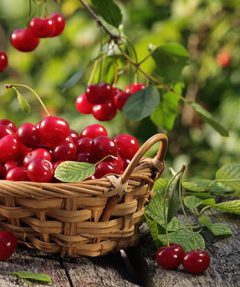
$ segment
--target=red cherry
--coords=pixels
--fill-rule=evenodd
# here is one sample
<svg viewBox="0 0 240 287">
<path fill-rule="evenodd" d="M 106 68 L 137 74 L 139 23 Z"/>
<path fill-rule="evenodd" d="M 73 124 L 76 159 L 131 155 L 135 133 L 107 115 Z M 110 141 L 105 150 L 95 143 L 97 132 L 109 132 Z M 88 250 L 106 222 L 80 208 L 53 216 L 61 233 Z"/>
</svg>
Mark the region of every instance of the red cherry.
<svg viewBox="0 0 240 287">
<path fill-rule="evenodd" d="M 109 155 L 116 156 L 117 158 L 118 154 L 118 150 L 117 147 L 113 141 L 109 138 L 105 136 L 99 136 L 93 140 L 93 153 L 96 159 L 100 160 Z"/>
<path fill-rule="evenodd" d="M 33 35 L 32 31 L 30 29 L 26 28 L 27 29 L 18 29 L 14 31 L 11 35 L 11 44 L 18 50 L 24 52 L 28 52 L 32 51 L 37 48 L 37 47 L 39 44 L 39 39 Z"/>
<path fill-rule="evenodd" d="M 221 52 L 217 55 L 217 61 L 220 67 L 225 68 L 226 68 L 230 65 L 231 61 L 231 57 L 229 53 L 225 51 Z"/>
<path fill-rule="evenodd" d="M 79 138 L 78 132 L 74 130 L 71 129 L 70 132 L 70 136 L 75 144 L 76 144 Z"/>
<path fill-rule="evenodd" d="M 17 159 L 21 161 L 23 160 L 23 159 L 32 149 L 27 147 L 22 143 L 20 141 L 19 153 Z"/>
<path fill-rule="evenodd" d="M 64 16 L 58 13 L 53 13 L 55 14 L 52 14 L 50 18 L 53 22 L 54 27 L 54 31 L 51 35 L 51 37 L 54 37 L 60 35 L 63 31 L 65 27 L 65 20 Z"/>
<path fill-rule="evenodd" d="M 52 180 L 53 176 L 53 167 L 51 162 L 47 160 L 38 158 L 31 161 L 32 162 L 28 165 L 27 170 L 28 178 L 31 180 L 29 181 L 38 182 L 49 182 Z"/>
<path fill-rule="evenodd" d="M 0 120 L 0 125 L 2 125 L 6 126 L 12 130 L 12 131 L 17 132 L 17 128 L 15 124 L 9 120 L 5 119 L 1 119 L 3 120 Z"/>
<path fill-rule="evenodd" d="M 103 177 L 108 174 L 112 174 L 116 173 L 113 166 L 110 163 L 106 162 L 102 162 L 98 164 L 96 168 L 95 174 L 93 176 L 94 179 L 98 179 Z"/>
<path fill-rule="evenodd" d="M 6 180 L 15 181 L 28 181 L 27 173 L 26 168 L 22 167 L 15 167 L 13 168 L 9 171 L 8 172 L 6 176 Z"/>
<path fill-rule="evenodd" d="M 137 139 L 130 135 L 126 134 L 120 134 L 113 139 L 118 148 L 119 155 L 124 158 L 131 159 L 132 159 L 134 155 L 135 155 L 139 148 L 139 145 Z"/>
<path fill-rule="evenodd" d="M 107 102 L 109 103 L 95 105 L 93 106 L 92 113 L 95 118 L 100 121 L 108 121 L 114 118 L 117 112 L 117 110 L 113 102 Z"/>
<path fill-rule="evenodd" d="M 55 171 L 58 166 L 59 165 L 64 161 L 56 161 L 58 162 L 54 162 L 53 165 L 53 170 Z"/>
<path fill-rule="evenodd" d="M 8 64 L 8 58 L 6 53 L 2 51 L 0 51 L 0 72 L 2 72 L 7 68 Z"/>
<path fill-rule="evenodd" d="M 183 259 L 183 263 L 182 263 L 185 270 L 191 273 L 202 273 L 209 267 L 210 263 L 210 257 L 207 251 L 199 250 L 193 250 L 191 251 L 186 253 Z"/>
<path fill-rule="evenodd" d="M 93 139 L 99 136 L 107 136 L 107 130 L 102 125 L 96 124 L 92 124 L 83 129 L 80 135 L 80 139 L 81 138 L 87 137 Z"/>
<path fill-rule="evenodd" d="M 122 110 L 123 108 L 123 107 L 128 99 L 132 94 L 127 92 L 121 91 L 123 90 L 119 90 L 114 96 L 114 100 L 115 106 L 118 108 L 116 109 Z"/>
<path fill-rule="evenodd" d="M 17 131 L 18 136 L 23 144 L 27 147 L 31 148 L 35 148 L 39 146 L 41 139 L 39 131 L 36 127 L 36 126 L 31 123 L 23 123 L 18 129 L 18 133 Z"/>
<path fill-rule="evenodd" d="M 99 84 L 95 84 L 88 86 L 86 93 L 86 97 L 89 102 L 95 104 L 103 104 L 113 100 L 113 93 L 112 89 L 110 85 L 105 83 L 101 83 Z"/>
<path fill-rule="evenodd" d="M 177 269 L 180 264 L 182 263 L 184 255 L 184 251 L 181 246 L 175 243 L 171 243 L 170 246 L 166 246 L 159 248 L 156 254 L 156 260 L 158 264 L 159 265 L 164 268 L 169 269 Z"/>
<path fill-rule="evenodd" d="M 54 148 L 53 151 L 52 157 L 54 161 L 61 161 L 74 160 L 76 155 L 77 149 L 75 144 L 71 142 L 65 141 L 64 142 Z"/>
<path fill-rule="evenodd" d="M 38 159 L 42 160 L 44 159 L 51 162 L 52 160 L 51 153 L 50 155 L 49 151 L 43 148 L 39 148 L 30 152 L 24 157 L 23 161 L 23 165 L 26 167 L 34 160 Z"/>
<path fill-rule="evenodd" d="M 40 135 L 44 143 L 53 144 L 51 145 L 56 145 L 60 143 L 68 137 L 70 133 L 70 128 L 68 122 L 63 119 L 59 117 L 53 116 L 49 116 L 45 118 L 39 123 L 39 129 Z"/>
<path fill-rule="evenodd" d="M 17 240 L 14 234 L 10 232 L 6 231 L 1 231 L 0 234 L 0 261 L 5 261 L 10 258 L 14 251 L 15 251 L 17 244 Z"/>
<path fill-rule="evenodd" d="M 75 103 L 77 111 L 80 113 L 85 114 L 91 114 L 92 112 L 93 104 L 90 102 L 88 100 L 85 93 L 81 95 L 76 99 L 76 103 Z"/>
<path fill-rule="evenodd" d="M 106 159 L 106 162 L 109 162 L 113 167 L 115 171 L 120 174 L 123 173 L 124 167 L 124 163 L 123 159 L 119 156 L 117 157 L 110 157 Z"/>
<path fill-rule="evenodd" d="M 20 144 L 16 137 L 13 135 L 8 135 L 0 139 L 0 162 L 5 162 L 11 160 L 13 160 L 17 158 L 20 146 Z"/>
<path fill-rule="evenodd" d="M 125 92 L 133 94 L 145 88 L 145 85 L 142 83 L 133 83 L 135 84 L 131 84 L 129 88 L 129 85 L 126 86 L 125 91 Z"/>
<path fill-rule="evenodd" d="M 0 125 L 0 139 L 6 136 L 7 135 L 13 135 L 15 134 L 11 129 L 6 126 L 2 125 Z"/>
<path fill-rule="evenodd" d="M 52 19 L 47 18 L 43 18 L 35 17 L 30 21 L 29 26 L 28 26 L 34 36 L 38 38 L 45 38 L 49 37 L 54 34 L 55 30 L 55 25 Z"/>
<path fill-rule="evenodd" d="M 8 172 L 12 169 L 16 167 L 20 167 L 21 165 L 21 163 L 20 162 L 11 160 L 12 161 L 7 161 L 2 167 L 2 174 L 3 178 L 5 178 Z"/>
<path fill-rule="evenodd" d="M 93 154 L 87 153 L 79 153 L 78 155 L 77 153 L 76 160 L 76 161 L 81 162 L 95 163 L 96 161 L 96 159 Z"/>
<path fill-rule="evenodd" d="M 131 161 L 130 159 L 122 158 L 123 160 L 124 165 L 123 170 L 125 170 L 127 168 Z"/>
<path fill-rule="evenodd" d="M 92 153 L 93 151 L 93 140 L 90 138 L 84 137 L 86 138 L 82 138 L 78 140 L 76 144 L 77 148 L 77 153 Z"/>
</svg>

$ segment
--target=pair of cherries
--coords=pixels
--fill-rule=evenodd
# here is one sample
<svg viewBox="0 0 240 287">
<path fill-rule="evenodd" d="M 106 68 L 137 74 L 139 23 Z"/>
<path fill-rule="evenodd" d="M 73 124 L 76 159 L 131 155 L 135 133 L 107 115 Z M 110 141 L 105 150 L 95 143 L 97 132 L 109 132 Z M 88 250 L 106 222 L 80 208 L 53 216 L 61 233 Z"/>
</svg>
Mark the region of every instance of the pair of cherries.
<svg viewBox="0 0 240 287">
<path fill-rule="evenodd" d="M 36 125 L 29 123 L 24 123 L 18 129 L 15 124 L 8 120 L 0 120 L 0 177 L 7 180 L 17 181 L 49 182 L 54 181 L 54 171 L 59 164 L 64 161 L 74 161 L 96 163 L 96 172 L 91 179 L 97 179 L 102 177 L 107 174 L 122 174 L 137 151 L 139 147 L 137 140 L 129 134 L 122 134 L 117 136 L 112 139 L 108 137 L 108 133 L 104 127 L 98 124 L 94 124 L 84 128 L 80 134 L 71 129 L 67 121 L 61 118 L 54 116 L 48 116 L 41 121 Z"/>
<path fill-rule="evenodd" d="M 101 83 L 99 84 L 93 84 L 88 86 L 86 92 L 80 95 L 76 100 L 76 108 L 80 113 L 85 114 L 92 114 L 97 120 L 102 121 L 108 121 L 113 119 L 116 115 L 118 110 L 122 110 L 125 104 L 129 97 L 140 90 L 145 88 L 144 83 L 136 83 L 126 87 L 124 91 L 119 88 L 114 87 L 106 83 Z"/>
<path fill-rule="evenodd" d="M 210 261 L 210 257 L 207 251 L 201 250 L 193 250 L 185 253 L 183 249 L 180 245 L 175 243 L 172 243 L 168 246 L 166 246 L 159 248 L 156 254 L 156 260 L 158 264 L 162 267 L 166 269 L 170 269 L 174 270 L 178 268 L 181 264 L 183 265 L 184 269 L 190 273 L 196 274 L 203 273 L 209 267 Z"/>
<path fill-rule="evenodd" d="M 21 29 L 16 29 L 11 35 L 10 40 L 13 47 L 22 52 L 30 52 L 36 49 L 40 42 L 39 38 L 50 38 L 58 36 L 62 33 L 65 27 L 65 21 L 64 16 L 58 13 L 54 13 L 48 18 L 40 18 L 36 17 L 31 20 L 27 28 Z"/>
</svg>

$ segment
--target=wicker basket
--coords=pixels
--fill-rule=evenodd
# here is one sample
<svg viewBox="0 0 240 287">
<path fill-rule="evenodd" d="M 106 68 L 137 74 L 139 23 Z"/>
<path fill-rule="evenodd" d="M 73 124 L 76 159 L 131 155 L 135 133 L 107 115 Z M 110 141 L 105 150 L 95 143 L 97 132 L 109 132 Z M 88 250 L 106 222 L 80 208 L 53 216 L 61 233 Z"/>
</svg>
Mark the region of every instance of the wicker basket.
<svg viewBox="0 0 240 287">
<path fill-rule="evenodd" d="M 139 150 L 122 176 L 110 175 L 98 180 L 90 180 L 75 184 L 63 183 L 50 183 L 16 182 L 0 180 L 0 228 L 13 232 L 21 243 L 31 248 L 35 248 L 47 253 L 60 253 L 62 257 L 66 255 L 72 257 L 80 255 L 91 256 L 98 256 L 134 245 L 137 240 L 137 229 L 142 220 L 144 212 L 144 205 L 151 195 L 154 182 L 162 173 L 164 166 L 163 161 L 167 146 L 167 137 L 163 134 L 157 134 L 148 140 Z M 146 151 L 156 142 L 160 142 L 158 153 L 154 159 L 142 158 Z"/>
</svg>

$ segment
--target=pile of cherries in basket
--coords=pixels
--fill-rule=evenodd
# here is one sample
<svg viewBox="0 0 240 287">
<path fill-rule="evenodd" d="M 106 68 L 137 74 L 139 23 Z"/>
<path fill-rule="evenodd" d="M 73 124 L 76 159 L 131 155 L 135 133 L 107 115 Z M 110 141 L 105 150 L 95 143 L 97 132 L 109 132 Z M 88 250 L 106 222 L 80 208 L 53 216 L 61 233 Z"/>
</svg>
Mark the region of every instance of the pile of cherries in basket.
<svg viewBox="0 0 240 287">
<path fill-rule="evenodd" d="M 119 88 L 117 88 L 106 83 L 101 83 L 99 84 L 93 84 L 88 86 L 86 92 L 80 95 L 76 100 L 76 108 L 80 113 L 85 114 L 92 114 L 97 120 L 102 121 L 108 121 L 112 119 L 116 116 L 118 110 L 122 111 L 125 104 L 129 97 L 146 87 L 143 83 L 135 83 L 130 85 L 127 85 L 124 91 Z"/>
<path fill-rule="evenodd" d="M 79 134 L 75 130 L 71 130 L 67 121 L 61 118 L 54 116 L 48 116 L 43 119 L 36 125 L 29 123 L 22 124 L 18 129 L 13 122 L 5 119 L 0 121 L 0 178 L 7 180 L 18 181 L 47 182 L 55 181 L 54 176 L 54 171 L 59 164 L 64 161 L 73 161 L 93 163 L 97 163 L 95 173 L 91 179 L 97 179 L 102 177 L 107 174 L 122 174 L 133 157 L 139 148 L 138 141 L 130 135 L 126 134 L 121 134 L 111 139 L 108 136 L 107 130 L 102 126 L 98 124 L 89 125 Z"/>
</svg>

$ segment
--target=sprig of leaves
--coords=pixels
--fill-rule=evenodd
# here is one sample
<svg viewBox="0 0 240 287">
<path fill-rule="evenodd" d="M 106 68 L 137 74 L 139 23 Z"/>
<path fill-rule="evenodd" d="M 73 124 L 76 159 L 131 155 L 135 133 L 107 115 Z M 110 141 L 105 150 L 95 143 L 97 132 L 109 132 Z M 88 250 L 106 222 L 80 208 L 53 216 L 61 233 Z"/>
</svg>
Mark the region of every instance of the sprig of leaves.
<svg viewBox="0 0 240 287">
<path fill-rule="evenodd" d="M 52 279 L 48 274 L 42 273 L 34 273 L 26 271 L 16 271 L 12 272 L 6 272 L 8 273 L 2 272 L 2 274 L 5 274 L 19 277 L 21 279 L 26 280 L 32 282 L 36 282 L 49 285 L 52 284 Z"/>
</svg>

